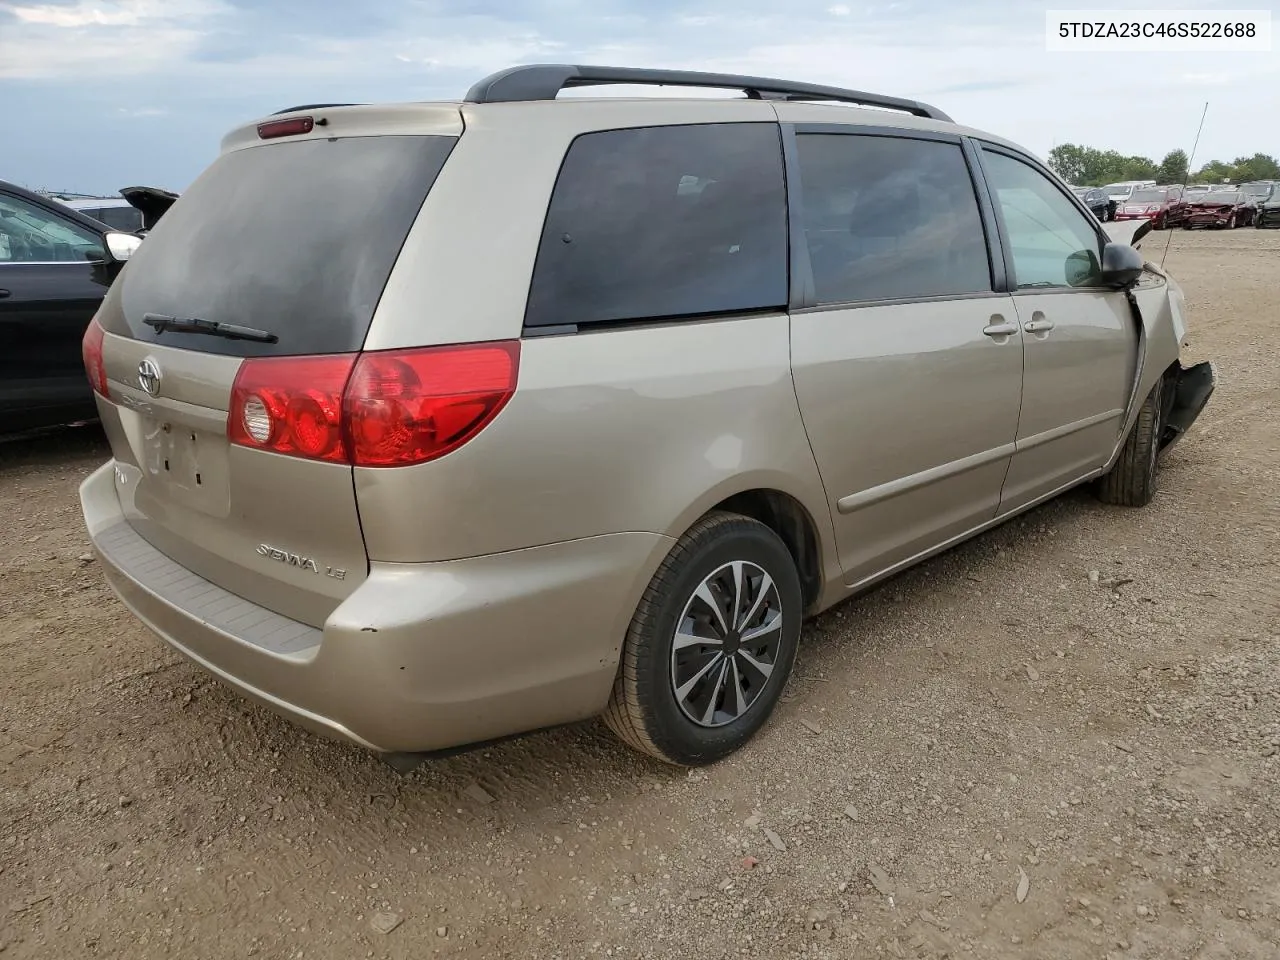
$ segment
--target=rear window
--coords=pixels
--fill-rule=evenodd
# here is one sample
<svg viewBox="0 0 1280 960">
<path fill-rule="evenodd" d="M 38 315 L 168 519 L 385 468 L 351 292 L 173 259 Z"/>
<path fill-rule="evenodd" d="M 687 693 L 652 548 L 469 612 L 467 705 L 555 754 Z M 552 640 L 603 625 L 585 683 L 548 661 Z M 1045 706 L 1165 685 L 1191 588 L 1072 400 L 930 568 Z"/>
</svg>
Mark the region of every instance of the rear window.
<svg viewBox="0 0 1280 960">
<path fill-rule="evenodd" d="M 123 275 L 122 305 L 131 335 L 141 340 L 234 357 L 352 352 L 362 347 L 376 306 L 403 243 L 456 138 L 433 136 L 383 136 L 286 142 L 237 150 L 220 156 L 176 202 L 136 252 Z M 228 323 L 265 330 L 279 337 L 273 344 L 170 331 L 159 333 L 142 321 L 147 313 Z"/>
<path fill-rule="evenodd" d="M 788 293 L 786 200 L 779 130 L 775 124 L 720 124 L 628 129 L 585 134 L 573 141 L 562 166 L 548 210 L 530 290 L 525 323 L 531 327 L 700 316 L 786 307 Z"/>
</svg>

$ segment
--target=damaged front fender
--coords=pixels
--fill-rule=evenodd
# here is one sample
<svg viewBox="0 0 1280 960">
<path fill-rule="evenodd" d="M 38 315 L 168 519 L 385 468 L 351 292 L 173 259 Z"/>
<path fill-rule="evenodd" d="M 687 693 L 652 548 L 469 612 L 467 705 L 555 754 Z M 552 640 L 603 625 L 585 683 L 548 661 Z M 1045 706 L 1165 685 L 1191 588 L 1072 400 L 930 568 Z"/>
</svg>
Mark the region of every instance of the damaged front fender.
<svg viewBox="0 0 1280 960">
<path fill-rule="evenodd" d="M 1139 334 L 1138 352 L 1126 418 L 1115 447 L 1104 469 L 1109 470 L 1118 458 L 1124 443 L 1137 419 L 1140 408 L 1158 380 L 1167 376 L 1175 382 L 1166 393 L 1165 426 L 1160 445 L 1167 448 L 1181 438 L 1203 409 L 1216 384 L 1216 372 L 1209 361 L 1183 368 L 1179 355 L 1186 335 L 1184 312 L 1185 300 L 1177 283 L 1154 264 L 1147 263 L 1143 276 L 1126 294 Z M 1137 226 L 1149 226 L 1146 221 Z"/>
</svg>

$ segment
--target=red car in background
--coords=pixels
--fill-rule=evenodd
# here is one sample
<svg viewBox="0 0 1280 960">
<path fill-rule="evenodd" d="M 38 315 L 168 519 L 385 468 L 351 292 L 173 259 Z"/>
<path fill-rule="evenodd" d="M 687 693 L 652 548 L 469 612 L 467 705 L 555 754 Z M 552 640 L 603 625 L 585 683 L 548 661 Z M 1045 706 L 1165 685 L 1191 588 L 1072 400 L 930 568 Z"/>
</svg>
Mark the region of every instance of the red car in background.
<svg viewBox="0 0 1280 960">
<path fill-rule="evenodd" d="M 1198 227 L 1216 227 L 1228 229 L 1252 224 L 1256 214 L 1256 206 L 1240 190 L 1228 189 L 1196 194 L 1186 206 L 1182 224 L 1187 229 Z"/>
<path fill-rule="evenodd" d="M 1148 219 L 1153 221 L 1152 228 L 1158 230 L 1177 225 L 1182 222 L 1185 206 L 1183 198 L 1183 188 L 1178 186 L 1142 188 L 1134 190 L 1128 199 L 1117 207 L 1114 220 Z"/>
</svg>

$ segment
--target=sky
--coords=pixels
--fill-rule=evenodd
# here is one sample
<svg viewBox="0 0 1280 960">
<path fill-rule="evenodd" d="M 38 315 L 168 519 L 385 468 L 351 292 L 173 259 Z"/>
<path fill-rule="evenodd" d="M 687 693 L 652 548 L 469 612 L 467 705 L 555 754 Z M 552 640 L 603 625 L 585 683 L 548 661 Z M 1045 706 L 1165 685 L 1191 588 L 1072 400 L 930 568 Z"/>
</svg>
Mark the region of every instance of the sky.
<svg viewBox="0 0 1280 960">
<path fill-rule="evenodd" d="M 929 101 L 962 123 L 1006 137 L 1043 156 L 1057 143 L 1071 142 L 1159 158 L 1175 147 L 1190 151 L 1206 100 L 1210 104 L 1195 163 L 1280 149 L 1280 0 L 1165 1 L 1155 8 L 1271 10 L 1278 37 L 1271 53 L 1045 52 L 1045 10 L 1104 6 L 1060 0 L 1045 6 L 1020 0 L 901 0 L 882 3 L 780 0 L 0 0 L 0 178 L 37 188 L 109 194 L 126 185 L 153 185 L 181 191 L 215 158 L 224 132 L 245 122 L 297 103 L 458 99 L 475 80 L 498 69 L 525 62 L 595 63 L 747 73 L 856 88 Z"/>
</svg>

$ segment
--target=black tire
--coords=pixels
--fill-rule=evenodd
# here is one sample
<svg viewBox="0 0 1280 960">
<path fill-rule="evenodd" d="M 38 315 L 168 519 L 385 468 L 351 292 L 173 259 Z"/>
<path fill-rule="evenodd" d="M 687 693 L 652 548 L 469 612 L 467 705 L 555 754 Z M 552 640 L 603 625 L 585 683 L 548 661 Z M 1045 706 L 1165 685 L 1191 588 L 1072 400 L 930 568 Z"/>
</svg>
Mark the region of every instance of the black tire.
<svg viewBox="0 0 1280 960">
<path fill-rule="evenodd" d="M 1137 507 L 1146 506 L 1154 496 L 1158 469 L 1158 458 L 1162 428 L 1165 382 L 1163 377 L 1156 382 L 1143 403 L 1135 423 L 1121 450 L 1120 456 L 1110 471 L 1095 483 L 1095 494 L 1102 502 L 1115 505 Z"/>
<path fill-rule="evenodd" d="M 736 514 L 713 512 L 702 519 L 680 538 L 653 577 L 640 602 L 625 639 L 619 672 L 603 719 L 621 740 L 640 751 L 674 765 L 697 766 L 716 762 L 738 749 L 761 728 L 773 711 L 792 670 L 803 620 L 803 598 L 795 562 L 781 539 L 764 524 Z M 765 647 L 743 644 L 740 652 L 736 630 L 709 645 L 687 644 L 678 649 L 690 651 L 679 655 L 675 646 L 677 628 L 685 628 L 681 636 L 722 634 L 711 621 L 713 611 L 695 594 L 707 581 L 740 561 L 747 572 L 763 571 L 772 582 L 772 597 L 761 602 L 761 623 L 778 623 L 770 671 L 766 677 L 746 663 L 765 663 Z M 676 677 L 683 668 L 693 674 L 681 684 L 682 688 L 714 662 L 724 663 L 724 677 L 713 666 L 705 681 L 696 681 L 685 699 L 678 699 Z M 705 694 L 713 727 L 699 723 L 686 712 L 697 698 Z M 745 577 L 740 606 L 750 606 L 751 584 Z M 729 682 L 744 698 L 730 704 Z M 716 675 L 723 686 L 698 686 Z M 752 617 L 741 622 L 744 630 L 757 619 Z M 775 629 L 760 636 L 775 638 Z M 765 585 L 764 577 L 756 577 L 755 583 Z M 724 594 L 709 588 L 718 600 Z"/>
</svg>

